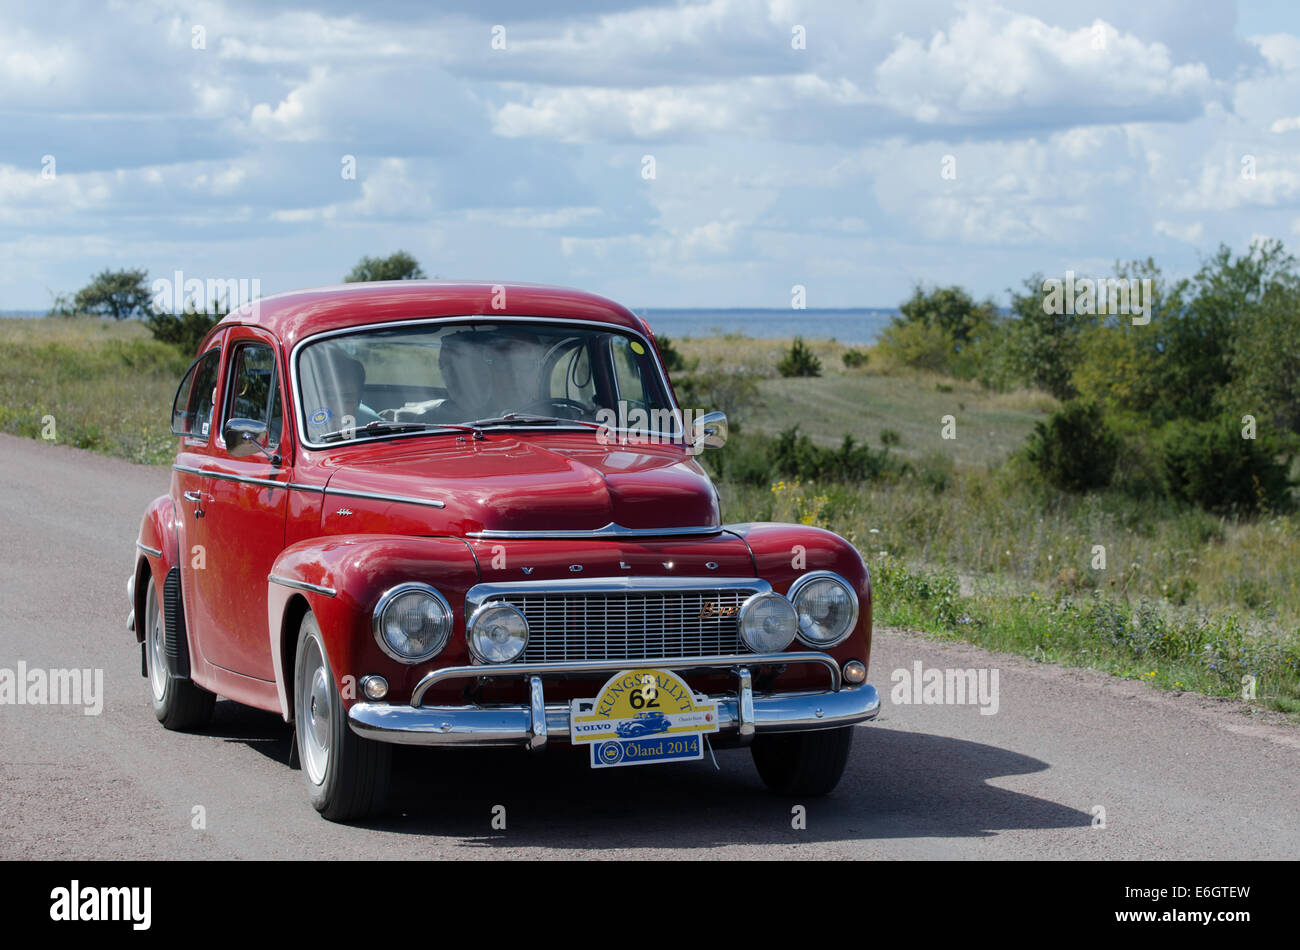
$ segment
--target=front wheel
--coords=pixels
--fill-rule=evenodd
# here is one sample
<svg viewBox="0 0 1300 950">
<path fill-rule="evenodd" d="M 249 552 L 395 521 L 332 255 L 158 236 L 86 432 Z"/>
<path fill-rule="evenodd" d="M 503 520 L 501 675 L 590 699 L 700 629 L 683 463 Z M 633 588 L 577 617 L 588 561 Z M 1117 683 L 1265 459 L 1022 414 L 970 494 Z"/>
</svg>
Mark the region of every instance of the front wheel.
<svg viewBox="0 0 1300 950">
<path fill-rule="evenodd" d="M 853 726 L 818 731 L 768 734 L 755 737 L 751 749 L 752 757 L 762 779 L 771 790 L 780 794 L 813 797 L 827 794 L 836 787 L 845 769 L 852 744 Z"/>
<path fill-rule="evenodd" d="M 361 819 L 382 811 L 387 794 L 391 769 L 391 747 L 357 736 L 348 725 L 345 711 L 329 665 L 319 627 L 312 614 L 304 615 L 300 629 L 295 662 L 295 727 L 300 759 L 312 805 L 328 820 L 343 822 Z"/>
<path fill-rule="evenodd" d="M 165 648 L 165 628 L 160 601 L 151 571 L 146 592 L 145 664 L 154 714 L 165 729 L 178 731 L 195 728 L 208 722 L 213 712 L 216 696 L 187 679 L 179 679 L 172 675 L 167 666 Z M 178 631 L 178 635 L 183 636 L 184 631 Z"/>
</svg>

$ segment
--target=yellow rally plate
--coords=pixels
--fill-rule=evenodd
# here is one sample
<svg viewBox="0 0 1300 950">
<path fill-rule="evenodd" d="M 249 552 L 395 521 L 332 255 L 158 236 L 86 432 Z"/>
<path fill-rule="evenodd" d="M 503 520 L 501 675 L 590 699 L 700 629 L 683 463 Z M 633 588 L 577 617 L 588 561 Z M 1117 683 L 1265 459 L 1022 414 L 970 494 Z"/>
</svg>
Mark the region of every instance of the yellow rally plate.
<svg viewBox="0 0 1300 950">
<path fill-rule="evenodd" d="M 591 767 L 598 768 L 698 759 L 703 755 L 702 735 L 719 730 L 717 704 L 697 698 L 684 681 L 671 671 L 655 669 L 637 669 L 618 673 L 605 683 L 595 698 L 571 701 L 570 730 L 572 743 L 591 745 Z"/>
</svg>

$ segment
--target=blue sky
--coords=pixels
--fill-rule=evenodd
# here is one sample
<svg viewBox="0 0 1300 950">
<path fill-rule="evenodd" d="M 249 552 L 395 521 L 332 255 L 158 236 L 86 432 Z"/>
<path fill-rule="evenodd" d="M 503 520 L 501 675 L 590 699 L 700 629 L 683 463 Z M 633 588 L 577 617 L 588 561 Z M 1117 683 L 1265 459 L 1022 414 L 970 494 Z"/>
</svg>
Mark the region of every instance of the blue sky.
<svg viewBox="0 0 1300 950">
<path fill-rule="evenodd" d="M 1115 259 L 1153 256 L 1168 273 L 1190 273 L 1221 241 L 1242 249 L 1257 235 L 1300 244 L 1300 4 L 1267 2 L 1131 3 L 738 0 L 656 3 L 597 0 L 277 4 L 133 2 L 4 4 L 0 11 L 0 309 L 41 309 L 103 268 L 146 267 L 153 276 L 259 280 L 264 293 L 337 282 L 361 256 L 409 250 L 432 276 L 562 283 L 606 294 L 634 307 L 784 307 L 799 283 L 810 307 L 893 306 L 918 282 L 958 283 L 998 298 L 1031 273 L 1111 273 Z"/>
</svg>

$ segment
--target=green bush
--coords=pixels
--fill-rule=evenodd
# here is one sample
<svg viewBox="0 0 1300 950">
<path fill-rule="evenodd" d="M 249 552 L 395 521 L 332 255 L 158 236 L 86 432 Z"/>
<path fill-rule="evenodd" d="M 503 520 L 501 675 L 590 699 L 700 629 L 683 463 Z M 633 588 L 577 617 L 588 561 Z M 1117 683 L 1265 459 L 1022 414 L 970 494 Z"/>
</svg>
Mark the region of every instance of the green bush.
<svg viewBox="0 0 1300 950">
<path fill-rule="evenodd" d="M 852 348 L 842 353 L 842 360 L 846 369 L 854 369 L 866 366 L 868 362 L 869 356 L 868 352 L 864 350 L 856 348 Z"/>
<path fill-rule="evenodd" d="M 1064 491 L 1081 492 L 1108 486 L 1113 476 L 1119 454 L 1119 440 L 1108 425 L 1099 407 L 1091 403 L 1072 401 L 1064 405 L 1045 422 L 1037 422 L 1024 447 L 1026 458 L 1048 483 Z"/>
<path fill-rule="evenodd" d="M 1290 506 L 1289 460 L 1281 457 L 1279 443 L 1262 431 L 1256 439 L 1243 438 L 1240 421 L 1230 415 L 1206 422 L 1180 418 L 1169 424 L 1160 433 L 1160 453 L 1169 492 L 1172 496 L 1217 513 L 1286 509 Z"/>
<path fill-rule="evenodd" d="M 941 327 L 915 322 L 892 324 L 882 331 L 878 345 L 881 353 L 892 363 L 910 368 L 941 373 L 947 371 L 953 355 L 953 342 Z"/>
<path fill-rule="evenodd" d="M 657 336 L 656 342 L 666 369 L 670 374 L 689 369 L 686 359 L 667 336 Z"/>
<path fill-rule="evenodd" d="M 778 371 L 782 377 L 816 377 L 821 375 L 821 362 L 804 342 L 801 337 L 795 337 L 790 350 L 778 365 Z"/>
<path fill-rule="evenodd" d="M 773 468 L 780 475 L 807 481 L 818 480 L 852 482 L 872 481 L 900 471 L 902 466 L 889 457 L 887 448 L 876 452 L 864 444 L 857 444 L 851 435 L 846 434 L 838 449 L 828 449 L 815 445 L 808 436 L 799 434 L 798 427 L 794 426 L 781 432 L 770 448 Z"/>
<path fill-rule="evenodd" d="M 748 411 L 758 400 L 758 384 L 756 374 L 745 372 L 733 373 L 715 371 L 686 374 L 673 379 L 674 390 L 681 405 L 708 411 L 721 411 L 726 413 L 733 434 L 739 430 Z"/>
</svg>

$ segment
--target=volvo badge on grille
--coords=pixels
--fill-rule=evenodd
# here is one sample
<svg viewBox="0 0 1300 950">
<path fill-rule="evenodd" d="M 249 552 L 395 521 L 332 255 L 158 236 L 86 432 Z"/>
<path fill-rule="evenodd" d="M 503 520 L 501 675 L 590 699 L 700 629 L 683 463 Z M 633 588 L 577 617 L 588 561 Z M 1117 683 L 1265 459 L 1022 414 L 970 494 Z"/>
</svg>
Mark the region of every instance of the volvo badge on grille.
<svg viewBox="0 0 1300 950">
<path fill-rule="evenodd" d="M 710 617 L 728 617 L 735 616 L 739 610 L 739 605 L 725 605 L 712 601 L 705 601 L 698 619 L 704 619 Z"/>
</svg>

